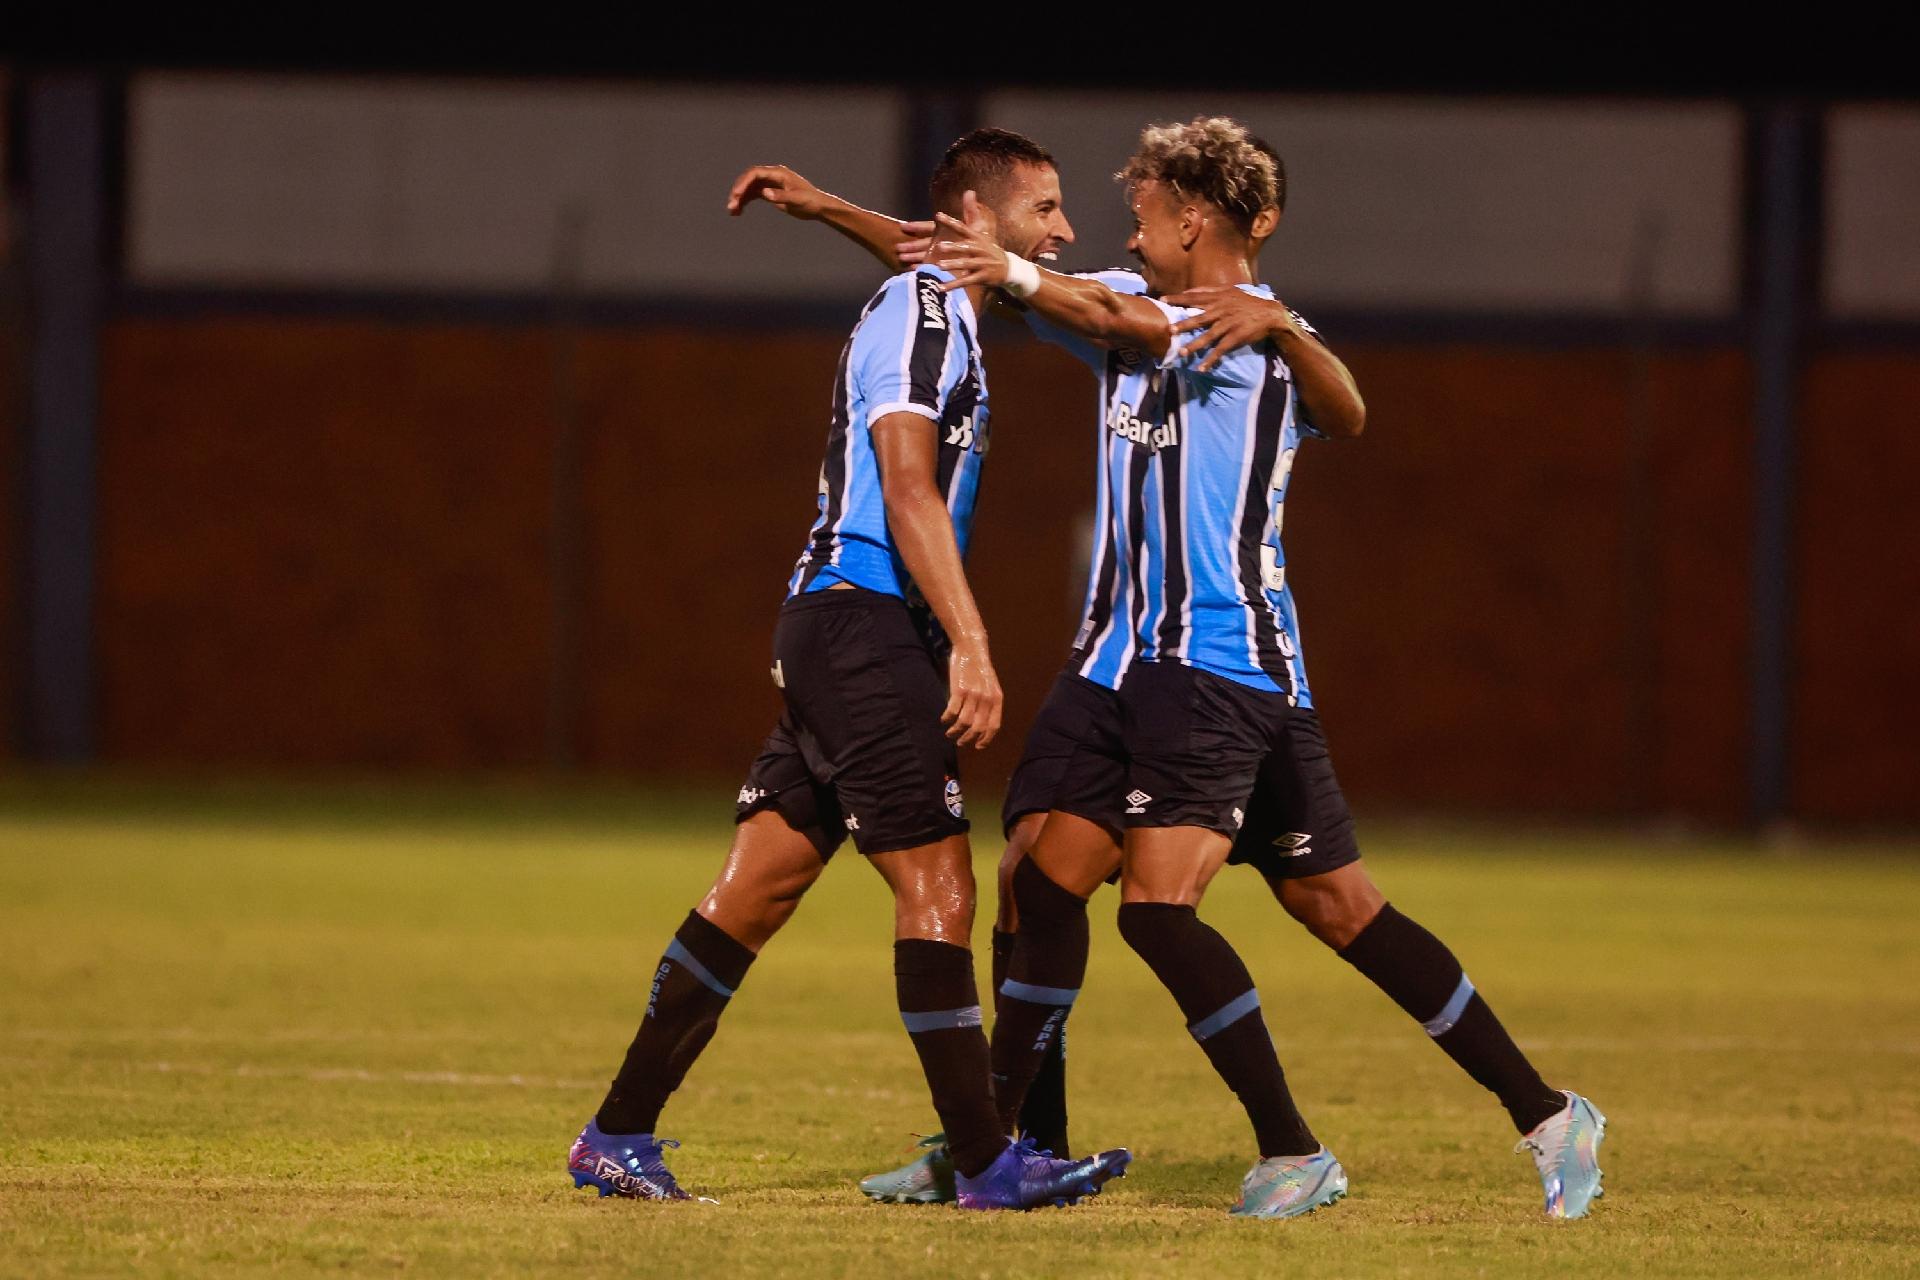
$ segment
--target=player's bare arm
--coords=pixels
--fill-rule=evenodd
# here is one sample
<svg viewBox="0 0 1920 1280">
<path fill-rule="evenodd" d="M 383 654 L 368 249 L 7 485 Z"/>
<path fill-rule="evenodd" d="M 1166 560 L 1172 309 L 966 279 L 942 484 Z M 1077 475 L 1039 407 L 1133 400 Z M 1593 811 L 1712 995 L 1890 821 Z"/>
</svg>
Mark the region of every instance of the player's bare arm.
<svg viewBox="0 0 1920 1280">
<path fill-rule="evenodd" d="M 1304 409 L 1315 428 L 1331 438 L 1359 437 L 1365 426 L 1365 406 L 1352 373 L 1326 345 L 1302 326 L 1286 304 L 1230 286 L 1198 286 L 1164 299 L 1171 305 L 1199 309 L 1199 313 L 1171 326 L 1175 335 L 1197 334 L 1181 351 L 1183 357 L 1203 356 L 1196 369 L 1209 372 L 1233 348 L 1271 340 L 1294 374 Z"/>
<path fill-rule="evenodd" d="M 966 579 L 948 508 L 936 479 L 937 446 L 935 423 L 912 412 L 896 412 L 881 418 L 871 429 L 888 525 L 904 565 L 953 644 L 949 667 L 950 700 L 941 718 L 961 746 L 986 747 L 1002 725 L 1003 694 L 989 656 L 986 630 Z"/>
<path fill-rule="evenodd" d="M 1060 327 L 1107 348 L 1131 348 L 1160 358 L 1168 351 L 1173 338 L 1171 325 L 1161 309 L 1145 298 L 1117 293 L 1098 281 L 1054 272 L 1013 258 L 980 229 L 943 213 L 936 215 L 940 238 L 933 247 L 933 260 L 956 277 L 944 286 L 948 291 L 971 286 L 1007 289 L 1040 315 Z M 1039 286 L 1024 290 L 1017 280 L 1009 290 L 1009 280 L 1022 271 L 1034 272 Z"/>
<path fill-rule="evenodd" d="M 752 202 L 759 199 L 802 221 L 817 221 L 829 226 L 873 255 L 895 273 L 909 266 L 896 249 L 904 236 L 924 236 L 931 224 L 903 221 L 861 207 L 824 191 L 790 168 L 779 165 L 757 165 L 746 170 L 735 180 L 728 194 L 727 212 L 739 217 Z"/>
</svg>

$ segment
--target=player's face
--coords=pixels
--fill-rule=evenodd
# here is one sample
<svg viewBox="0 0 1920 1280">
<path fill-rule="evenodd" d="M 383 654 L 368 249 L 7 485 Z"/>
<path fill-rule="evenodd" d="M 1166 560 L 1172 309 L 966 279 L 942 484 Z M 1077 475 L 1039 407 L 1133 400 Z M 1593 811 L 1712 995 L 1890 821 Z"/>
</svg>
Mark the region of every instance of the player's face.
<svg viewBox="0 0 1920 1280">
<path fill-rule="evenodd" d="M 1142 263 L 1142 274 L 1155 293 L 1176 291 L 1185 287 L 1184 270 L 1185 251 L 1181 225 L 1182 205 L 1157 180 L 1144 180 L 1128 189 L 1128 201 L 1134 227 L 1125 248 Z"/>
<path fill-rule="evenodd" d="M 1058 172 L 1050 165 L 1022 165 L 1015 167 L 1002 198 L 996 202 L 997 239 L 1003 249 L 1033 261 L 1055 261 L 1062 247 L 1073 242 L 1074 234 L 1064 213 Z"/>
</svg>

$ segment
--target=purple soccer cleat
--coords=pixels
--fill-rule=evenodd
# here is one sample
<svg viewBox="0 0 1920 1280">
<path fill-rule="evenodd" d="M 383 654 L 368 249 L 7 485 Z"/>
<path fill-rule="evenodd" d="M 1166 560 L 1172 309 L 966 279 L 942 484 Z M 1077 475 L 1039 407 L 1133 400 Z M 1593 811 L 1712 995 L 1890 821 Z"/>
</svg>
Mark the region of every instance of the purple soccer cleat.
<svg viewBox="0 0 1920 1280">
<path fill-rule="evenodd" d="M 672 1139 L 658 1140 L 652 1134 L 608 1135 L 601 1131 L 596 1120 L 590 1120 L 573 1144 L 568 1157 L 568 1169 L 577 1187 L 594 1186 L 601 1197 L 616 1196 L 648 1200 L 688 1200 L 694 1198 L 679 1186 L 664 1162 L 663 1149 L 680 1145 Z"/>
<path fill-rule="evenodd" d="M 1037 1150 L 1024 1139 L 1014 1142 L 978 1177 L 956 1176 L 957 1202 L 962 1209 L 1031 1209 L 1050 1205 L 1065 1206 L 1099 1193 L 1107 1181 L 1123 1175 L 1132 1158 L 1126 1149 L 1115 1149 L 1077 1160 L 1062 1160 Z"/>
</svg>

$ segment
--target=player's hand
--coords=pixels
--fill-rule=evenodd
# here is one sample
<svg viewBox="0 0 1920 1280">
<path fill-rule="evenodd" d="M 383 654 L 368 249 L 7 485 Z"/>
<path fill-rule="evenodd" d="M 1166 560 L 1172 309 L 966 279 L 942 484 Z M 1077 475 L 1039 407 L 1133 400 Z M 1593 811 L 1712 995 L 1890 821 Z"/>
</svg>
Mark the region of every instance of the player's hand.
<svg viewBox="0 0 1920 1280">
<path fill-rule="evenodd" d="M 803 177 L 786 166 L 760 165 L 747 169 L 734 182 L 727 198 L 727 213 L 738 217 L 752 200 L 761 199 L 791 216 L 804 220 L 819 219 L 824 203 L 824 193 Z"/>
<path fill-rule="evenodd" d="M 1002 724 L 1003 694 L 984 642 L 955 645 L 949 659 L 950 700 L 942 715 L 942 723 L 947 725 L 947 737 L 956 738 L 958 746 L 984 748 L 995 736 Z"/>
<path fill-rule="evenodd" d="M 1200 309 L 1200 314 L 1186 318 L 1171 327 L 1175 335 L 1198 332 L 1198 336 L 1179 351 L 1179 358 L 1206 355 L 1196 367 L 1198 372 L 1211 372 L 1228 352 L 1271 338 L 1276 340 L 1295 327 L 1289 310 L 1280 301 L 1263 298 L 1231 285 L 1200 286 L 1163 299 L 1170 305 Z"/>
<path fill-rule="evenodd" d="M 963 220 L 944 213 L 936 214 L 937 232 L 941 238 L 933 245 L 931 261 L 954 275 L 955 279 L 946 283 L 942 290 L 949 292 L 972 286 L 999 287 L 1007 280 L 1007 254 L 994 240 L 995 222 L 992 213 L 979 204 L 976 193 L 970 190 L 962 195 Z"/>
<path fill-rule="evenodd" d="M 896 255 L 903 264 L 912 265 L 927 261 L 931 253 L 938 224 L 932 221 L 904 221 L 899 224 L 902 235 L 912 237 L 895 245 Z"/>
</svg>

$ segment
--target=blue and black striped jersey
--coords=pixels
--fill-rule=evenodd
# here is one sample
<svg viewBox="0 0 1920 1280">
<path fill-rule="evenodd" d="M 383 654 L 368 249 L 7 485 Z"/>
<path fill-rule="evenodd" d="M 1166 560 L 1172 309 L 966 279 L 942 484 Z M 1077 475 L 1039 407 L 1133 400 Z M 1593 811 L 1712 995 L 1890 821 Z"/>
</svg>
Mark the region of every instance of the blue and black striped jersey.
<svg viewBox="0 0 1920 1280">
<path fill-rule="evenodd" d="M 924 266 L 891 278 L 868 303 L 840 355 L 826 456 L 820 475 L 817 518 L 788 585 L 790 597 L 843 583 L 916 601 L 918 596 L 890 535 L 870 428 L 889 414 L 904 412 L 926 417 L 938 433 L 937 473 L 962 557 L 966 554 L 989 435 L 987 390 L 973 309 L 964 291 L 943 292 L 940 285 L 954 277 L 937 267 Z"/>
<path fill-rule="evenodd" d="M 1280 535 L 1287 484 L 1305 424 L 1289 367 L 1269 345 L 1241 348 L 1204 375 L 1188 361 L 1099 348 L 1028 313 L 1035 334 L 1070 350 L 1100 377 L 1101 417 L 1095 528 L 1085 612 L 1069 667 L 1087 678 L 1116 689 L 1133 661 L 1178 661 L 1257 688 L 1283 692 L 1302 708 L 1312 705 L 1301 649 L 1300 626 L 1286 575 Z M 1134 272 L 1112 271 L 1092 275 L 1118 292 L 1146 295 L 1146 282 Z M 1155 301 L 1173 321 L 1193 314 Z M 1265 286 L 1243 286 L 1267 298 Z"/>
</svg>

